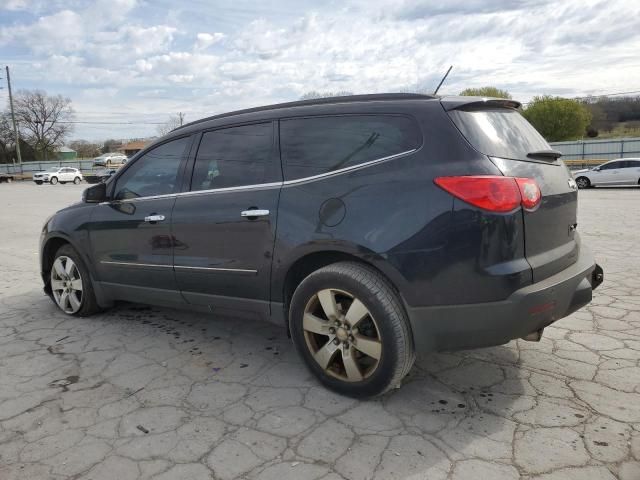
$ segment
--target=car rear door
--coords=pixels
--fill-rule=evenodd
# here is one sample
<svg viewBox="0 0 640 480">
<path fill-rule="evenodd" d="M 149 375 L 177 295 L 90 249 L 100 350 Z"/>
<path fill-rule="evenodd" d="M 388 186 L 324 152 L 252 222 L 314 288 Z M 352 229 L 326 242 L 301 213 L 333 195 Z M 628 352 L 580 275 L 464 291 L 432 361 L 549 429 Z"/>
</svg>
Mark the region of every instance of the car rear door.
<svg viewBox="0 0 640 480">
<path fill-rule="evenodd" d="M 628 165 L 626 169 L 625 177 L 628 185 L 640 185 L 640 160 L 632 159 L 627 161 Z"/>
<path fill-rule="evenodd" d="M 172 222 L 175 239 L 174 265 L 178 285 L 188 303 L 218 308 L 227 308 L 269 314 L 269 289 L 278 205 L 282 176 L 277 145 L 277 131 L 272 121 L 253 124 L 227 127 L 203 132 L 192 167 L 189 191 L 179 195 L 174 208 Z"/>
<path fill-rule="evenodd" d="M 171 216 L 175 201 L 180 188 L 188 150 L 191 144 L 191 138 L 187 136 L 168 141 L 148 151 L 127 167 L 110 186 L 110 201 L 97 205 L 88 226 L 93 257 L 100 282 L 115 298 L 132 301 L 155 303 L 179 303 L 184 301 L 178 290 L 173 269 L 173 238 L 171 228 Z"/>
</svg>

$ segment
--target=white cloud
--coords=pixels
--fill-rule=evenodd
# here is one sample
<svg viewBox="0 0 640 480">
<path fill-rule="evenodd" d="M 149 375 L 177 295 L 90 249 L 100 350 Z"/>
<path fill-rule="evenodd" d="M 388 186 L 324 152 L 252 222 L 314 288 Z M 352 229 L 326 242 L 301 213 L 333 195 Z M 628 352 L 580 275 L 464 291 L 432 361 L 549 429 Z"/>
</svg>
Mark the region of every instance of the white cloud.
<svg viewBox="0 0 640 480">
<path fill-rule="evenodd" d="M 198 50 L 202 50 L 206 49 L 215 44 L 221 41 L 225 36 L 222 32 L 216 32 L 212 34 L 208 33 L 198 33 L 196 37 L 196 41 L 194 45 L 194 49 Z"/>
<path fill-rule="evenodd" d="M 455 0 L 439 6 L 427 1 L 353 0 L 336 9 L 314 5 L 312 10 L 302 2 L 285 14 L 268 0 L 242 10 L 201 2 L 198 18 L 183 14 L 179 5 L 161 15 L 151 2 L 131 0 L 9 0 L 4 9 L 33 9 L 39 13 L 8 22 L 0 15 L 0 57 L 19 50 L 24 67 L 13 74 L 23 87 L 58 90 L 76 100 L 88 89 L 112 89 L 113 95 L 94 95 L 93 101 L 119 112 L 131 102 L 150 112 L 142 102 L 153 96 L 153 110 L 165 115 L 173 111 L 188 111 L 190 119 L 235 108 L 295 99 L 308 90 L 348 90 L 358 93 L 414 89 L 431 90 L 449 65 L 455 66 L 442 91 L 453 94 L 469 86 L 495 85 L 509 90 L 522 101 L 538 93 L 577 94 L 635 90 L 640 71 L 638 60 L 640 3 L 631 0 L 550 2 L 543 0 L 509 2 L 505 0 L 469 1 Z"/>
</svg>

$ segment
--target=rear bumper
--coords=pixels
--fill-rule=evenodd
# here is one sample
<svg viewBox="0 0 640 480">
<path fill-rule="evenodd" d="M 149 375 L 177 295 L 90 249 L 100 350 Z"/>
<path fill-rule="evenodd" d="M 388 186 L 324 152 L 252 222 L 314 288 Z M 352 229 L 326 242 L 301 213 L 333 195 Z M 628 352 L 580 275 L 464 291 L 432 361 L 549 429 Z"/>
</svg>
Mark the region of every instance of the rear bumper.
<svg viewBox="0 0 640 480">
<path fill-rule="evenodd" d="M 592 298 L 592 290 L 599 286 L 603 279 L 603 269 L 596 264 L 590 251 L 583 246 L 577 261 L 566 269 L 544 280 L 518 290 L 503 301 L 471 304 L 407 308 L 411 322 L 415 346 L 418 352 L 453 350 L 499 345 L 535 332 L 572 313 L 590 302 Z"/>
</svg>

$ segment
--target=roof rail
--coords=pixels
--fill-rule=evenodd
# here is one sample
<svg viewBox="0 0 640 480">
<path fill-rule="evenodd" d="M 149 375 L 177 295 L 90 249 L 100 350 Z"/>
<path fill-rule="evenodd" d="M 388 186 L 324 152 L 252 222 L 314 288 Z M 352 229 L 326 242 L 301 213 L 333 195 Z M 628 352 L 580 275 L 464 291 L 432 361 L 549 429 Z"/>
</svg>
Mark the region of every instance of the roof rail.
<svg viewBox="0 0 640 480">
<path fill-rule="evenodd" d="M 173 130 L 176 131 L 193 125 L 212 120 L 242 114 L 273 110 L 304 106 L 345 103 L 360 102 L 377 101 L 435 99 L 440 97 L 432 95 L 412 93 L 383 93 L 381 94 L 372 94 L 326 97 L 314 99 L 296 101 L 270 105 L 234 111 L 204 118 L 188 123 Z"/>
</svg>

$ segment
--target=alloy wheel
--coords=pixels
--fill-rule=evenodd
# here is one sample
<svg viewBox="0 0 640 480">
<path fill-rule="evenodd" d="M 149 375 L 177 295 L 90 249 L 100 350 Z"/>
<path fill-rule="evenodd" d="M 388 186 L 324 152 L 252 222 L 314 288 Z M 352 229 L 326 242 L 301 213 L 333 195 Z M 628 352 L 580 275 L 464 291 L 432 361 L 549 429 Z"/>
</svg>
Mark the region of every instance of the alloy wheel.
<svg viewBox="0 0 640 480">
<path fill-rule="evenodd" d="M 585 178 L 579 178 L 578 180 L 577 178 L 576 184 L 577 184 L 579 188 L 587 188 L 589 185 L 589 181 Z"/>
<path fill-rule="evenodd" d="M 81 274 L 77 266 L 70 257 L 64 256 L 58 256 L 54 262 L 52 267 L 50 276 L 52 292 L 56 303 L 65 313 L 71 314 L 75 313 L 80 309 L 82 302 L 83 287 Z"/>
<path fill-rule="evenodd" d="M 382 354 L 382 340 L 380 331 L 372 315 L 363 303 L 353 295 L 345 291 L 336 289 L 325 289 L 317 292 L 306 305 L 303 318 L 303 331 L 306 345 L 314 359 L 325 373 L 347 382 L 358 382 L 370 377 L 378 368 Z"/>
</svg>

